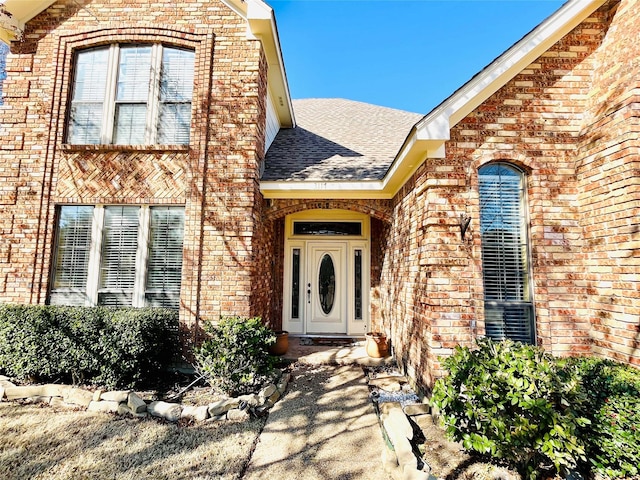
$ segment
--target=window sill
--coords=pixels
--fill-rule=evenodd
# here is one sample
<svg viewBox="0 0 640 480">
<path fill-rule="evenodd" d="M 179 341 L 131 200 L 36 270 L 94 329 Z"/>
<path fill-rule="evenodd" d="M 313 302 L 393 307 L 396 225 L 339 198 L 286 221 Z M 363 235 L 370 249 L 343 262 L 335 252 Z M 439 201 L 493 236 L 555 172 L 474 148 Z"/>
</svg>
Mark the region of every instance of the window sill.
<svg viewBox="0 0 640 480">
<path fill-rule="evenodd" d="M 66 152 L 88 151 L 103 152 L 109 151 L 136 152 L 188 152 L 190 147 L 187 145 L 125 145 L 103 144 L 89 144 L 85 145 L 67 144 L 62 144 L 62 150 Z"/>
</svg>

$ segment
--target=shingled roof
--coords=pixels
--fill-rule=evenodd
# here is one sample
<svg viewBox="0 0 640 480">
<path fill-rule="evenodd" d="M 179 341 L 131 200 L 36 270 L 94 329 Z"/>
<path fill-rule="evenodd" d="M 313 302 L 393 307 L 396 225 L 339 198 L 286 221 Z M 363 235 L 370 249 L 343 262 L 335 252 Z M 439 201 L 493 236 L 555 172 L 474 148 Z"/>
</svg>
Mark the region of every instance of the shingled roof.
<svg viewBox="0 0 640 480">
<path fill-rule="evenodd" d="M 265 169 L 262 180 L 269 181 L 358 181 L 381 180 L 384 176 L 411 129 L 423 116 L 419 114 L 342 99 L 305 99 L 293 101 L 297 127 L 290 129 L 281 129 L 266 154 Z"/>
</svg>

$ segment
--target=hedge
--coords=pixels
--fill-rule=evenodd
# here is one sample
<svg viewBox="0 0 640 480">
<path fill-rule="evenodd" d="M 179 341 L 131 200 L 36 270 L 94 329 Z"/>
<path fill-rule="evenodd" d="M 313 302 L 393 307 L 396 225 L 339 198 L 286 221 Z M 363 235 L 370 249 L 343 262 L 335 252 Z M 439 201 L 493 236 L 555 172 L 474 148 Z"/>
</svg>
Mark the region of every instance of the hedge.
<svg viewBox="0 0 640 480">
<path fill-rule="evenodd" d="M 70 381 L 74 383 L 96 384 L 109 388 L 129 388 L 156 381 L 175 359 L 179 348 L 177 335 L 178 315 L 174 310 L 142 308 L 74 307 L 25 305 L 0 305 L 0 371 L 22 380 L 36 379 L 43 381 Z"/>
</svg>

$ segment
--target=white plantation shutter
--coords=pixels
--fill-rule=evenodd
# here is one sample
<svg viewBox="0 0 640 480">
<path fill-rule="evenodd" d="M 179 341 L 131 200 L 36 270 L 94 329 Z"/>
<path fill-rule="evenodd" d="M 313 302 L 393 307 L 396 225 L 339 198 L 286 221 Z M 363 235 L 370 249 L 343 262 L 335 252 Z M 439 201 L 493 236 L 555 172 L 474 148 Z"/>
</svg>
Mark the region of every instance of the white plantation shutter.
<svg viewBox="0 0 640 480">
<path fill-rule="evenodd" d="M 133 302 L 133 296 L 136 274 L 136 256 L 138 248 L 139 214 L 140 208 L 128 206 L 105 206 L 98 297 L 98 304 L 108 306 L 131 306 Z"/>
<path fill-rule="evenodd" d="M 184 208 L 174 207 L 151 207 L 151 214 L 147 268 L 147 277 L 145 295 L 145 303 L 149 306 L 153 306 L 169 308 L 179 308 L 180 288 L 181 284 L 184 222 Z"/>
<path fill-rule="evenodd" d="M 52 287 L 49 300 L 49 304 L 76 305 L 85 305 L 87 301 L 86 287 L 91 245 L 91 234 L 93 214 L 93 206 L 64 206 L 59 209 L 59 226 L 57 238 L 57 245 L 52 278 Z"/>
<path fill-rule="evenodd" d="M 119 48 L 119 62 L 115 101 L 116 105 L 114 127 L 114 143 L 132 145 L 145 143 L 145 138 L 147 118 L 147 105 L 151 84 L 151 60 L 152 46 L 130 46 Z"/>
<path fill-rule="evenodd" d="M 101 142 L 101 138 L 103 115 L 103 105 L 106 90 L 109 54 L 109 47 L 79 52 L 76 58 L 72 102 L 70 114 L 69 135 L 68 141 L 73 144 L 97 144 Z"/>
<path fill-rule="evenodd" d="M 168 47 L 160 44 L 134 45 L 114 45 L 79 52 L 76 57 L 71 109 L 67 141 L 72 144 L 107 144 L 130 145 L 170 144 L 185 145 L 189 143 L 194 76 L 194 51 Z"/>
<path fill-rule="evenodd" d="M 160 84 L 160 109 L 158 125 L 158 143 L 163 144 L 187 144 L 189 140 L 191 117 L 191 102 L 193 93 L 194 73 L 194 51 L 175 49 L 165 47 L 163 51 Z"/>
<path fill-rule="evenodd" d="M 499 163 L 480 168 L 479 175 L 480 208 L 485 309 L 485 327 L 487 336 L 499 340 L 507 338 L 526 343 L 535 343 L 533 308 L 529 278 L 528 247 L 526 229 L 524 203 L 524 176 L 522 172 L 508 165 Z"/>
</svg>

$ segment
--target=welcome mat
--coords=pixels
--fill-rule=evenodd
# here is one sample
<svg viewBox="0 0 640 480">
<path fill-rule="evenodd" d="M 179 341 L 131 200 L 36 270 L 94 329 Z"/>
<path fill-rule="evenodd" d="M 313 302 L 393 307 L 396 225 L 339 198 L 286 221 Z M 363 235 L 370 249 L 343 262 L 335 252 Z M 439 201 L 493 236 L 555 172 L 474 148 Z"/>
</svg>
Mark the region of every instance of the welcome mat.
<svg viewBox="0 0 640 480">
<path fill-rule="evenodd" d="M 358 344 L 359 340 L 355 338 L 322 337 L 300 337 L 300 346 L 328 346 L 335 347 L 354 346 Z"/>
</svg>

